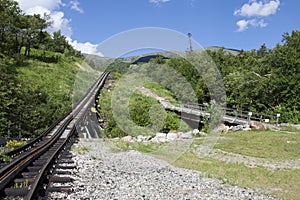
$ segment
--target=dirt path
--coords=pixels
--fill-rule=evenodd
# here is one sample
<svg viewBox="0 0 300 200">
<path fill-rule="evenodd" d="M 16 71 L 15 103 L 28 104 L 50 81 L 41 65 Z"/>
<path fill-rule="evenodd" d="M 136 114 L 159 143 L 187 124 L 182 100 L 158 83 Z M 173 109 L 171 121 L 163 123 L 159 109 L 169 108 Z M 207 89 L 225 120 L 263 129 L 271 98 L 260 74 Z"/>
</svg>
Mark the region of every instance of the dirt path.
<svg viewBox="0 0 300 200">
<path fill-rule="evenodd" d="M 167 100 L 163 97 L 159 96 L 151 91 L 151 90 L 144 87 L 138 87 L 137 89 L 145 95 L 149 97 L 150 97 L 154 98 L 159 101 L 161 105 L 165 108 L 176 107 L 172 104 Z"/>
</svg>

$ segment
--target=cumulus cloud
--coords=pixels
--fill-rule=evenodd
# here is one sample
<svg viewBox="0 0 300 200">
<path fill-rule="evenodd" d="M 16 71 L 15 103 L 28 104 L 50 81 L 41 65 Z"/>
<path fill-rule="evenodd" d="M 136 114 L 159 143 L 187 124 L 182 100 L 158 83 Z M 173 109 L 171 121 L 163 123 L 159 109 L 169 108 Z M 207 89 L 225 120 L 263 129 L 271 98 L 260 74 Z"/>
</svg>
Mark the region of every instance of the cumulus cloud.
<svg viewBox="0 0 300 200">
<path fill-rule="evenodd" d="M 81 43 L 76 40 L 74 41 L 73 42 L 71 38 L 67 38 L 70 44 L 76 49 L 82 52 L 83 53 L 92 54 L 97 55 L 103 57 L 103 54 L 97 51 L 97 49 L 98 45 L 90 43 L 90 42 Z"/>
<path fill-rule="evenodd" d="M 79 3 L 80 4 L 77 0 L 69 2 L 71 3 L 71 9 L 79 12 L 80 13 L 84 13 L 83 9 L 79 7 Z"/>
<path fill-rule="evenodd" d="M 278 11 L 280 4 L 280 0 L 272 0 L 268 2 L 264 2 L 260 1 L 258 2 L 255 0 L 253 0 L 248 3 L 244 4 L 240 9 L 235 10 L 234 15 L 238 15 L 248 17 L 258 16 L 259 17 L 265 17 L 274 14 Z"/>
<path fill-rule="evenodd" d="M 163 3 L 169 2 L 171 0 L 149 0 L 150 3 L 158 4 Z"/>
<path fill-rule="evenodd" d="M 264 18 L 268 17 L 268 16 L 276 14 L 279 9 L 280 4 L 280 0 L 267 0 L 261 1 L 253 0 L 249 0 L 249 2 L 244 4 L 241 8 L 234 11 L 234 15 L 237 16 L 241 16 L 247 19 L 242 19 L 237 22 L 238 30 L 236 31 L 240 32 L 245 31 L 249 26 L 256 27 L 260 27 L 262 28 L 267 26 L 268 25 L 265 21 Z"/>
<path fill-rule="evenodd" d="M 66 6 L 63 4 L 61 0 L 41 0 L 37 1 L 29 0 L 17 0 L 21 9 L 27 14 L 31 15 L 36 14 L 40 14 L 42 17 L 45 13 L 46 14 L 50 16 L 52 22 L 51 26 L 46 29 L 50 32 L 54 32 L 60 30 L 61 30 L 62 34 L 63 34 L 69 37 L 72 35 L 72 29 L 70 25 L 71 20 L 64 17 L 64 13 L 60 11 L 56 11 L 62 6 Z"/>
<path fill-rule="evenodd" d="M 236 10 L 235 10 L 234 14 L 237 15 L 249 17 L 256 16 L 265 17 L 276 13 L 279 8 L 280 2 L 279 0 L 271 0 L 271 1 L 267 3 L 263 3 L 261 0 L 260 2 L 252 1 L 243 5 L 240 9 Z"/>
<path fill-rule="evenodd" d="M 248 29 L 249 25 L 253 26 L 254 27 L 266 27 L 267 25 L 267 23 L 263 20 L 251 19 L 253 20 L 240 20 L 236 23 L 238 27 L 239 27 L 237 31 L 239 32 L 246 31 L 244 30 Z"/>
<path fill-rule="evenodd" d="M 84 53 L 93 54 L 103 56 L 102 54 L 97 51 L 98 45 L 93 44 L 89 42 L 81 43 L 77 41 L 72 41 L 71 37 L 72 35 L 72 29 L 70 25 L 71 19 L 65 18 L 64 12 L 60 11 L 60 8 L 66 6 L 61 0 L 17 0 L 21 9 L 27 14 L 31 15 L 36 14 L 40 14 L 42 17 L 45 13 L 50 16 L 52 23 L 50 27 L 46 30 L 52 33 L 59 30 L 66 36 L 69 43 L 76 49 Z M 79 6 L 78 0 L 74 0 L 70 2 L 71 9 L 75 10 L 83 14 L 83 10 Z"/>
<path fill-rule="evenodd" d="M 50 15 L 51 13 L 52 12 L 48 9 L 44 7 L 40 6 L 35 6 L 30 8 L 29 8 L 25 10 L 25 13 L 29 15 L 38 14 L 40 14 L 42 16 L 45 14 Z"/>
<path fill-rule="evenodd" d="M 50 16 L 52 20 L 52 23 L 50 27 L 48 28 L 49 32 L 54 32 L 60 30 L 65 36 L 70 37 L 71 37 L 72 33 L 72 29 L 70 25 L 70 19 L 64 18 L 64 13 L 60 11 L 54 11 L 56 12 L 52 12 Z"/>
<path fill-rule="evenodd" d="M 37 6 L 45 8 L 49 10 L 53 10 L 59 8 L 60 6 L 64 6 L 64 5 L 61 0 L 28 0 L 17 0 L 20 6 L 20 8 L 26 12 L 27 10 Z"/>
</svg>

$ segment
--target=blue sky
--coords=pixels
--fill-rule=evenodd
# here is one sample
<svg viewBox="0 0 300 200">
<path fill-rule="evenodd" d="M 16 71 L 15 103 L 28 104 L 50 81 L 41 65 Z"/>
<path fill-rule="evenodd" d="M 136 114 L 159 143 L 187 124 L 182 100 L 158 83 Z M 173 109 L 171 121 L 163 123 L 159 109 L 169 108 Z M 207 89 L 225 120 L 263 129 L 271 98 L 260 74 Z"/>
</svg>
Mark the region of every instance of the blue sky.
<svg viewBox="0 0 300 200">
<path fill-rule="evenodd" d="M 248 50 L 253 49 L 257 49 L 264 43 L 270 48 L 281 42 L 281 37 L 284 32 L 290 32 L 293 30 L 300 30 L 300 1 L 296 0 L 75 0 L 71 1 L 63 0 L 18 0 L 21 8 L 28 14 L 37 13 L 48 13 L 52 18 L 53 22 L 53 27 L 49 28 L 49 32 L 61 29 L 66 36 L 70 38 L 70 42 L 77 48 L 85 52 L 96 53 L 98 44 L 110 37 L 121 32 L 136 28 L 151 27 L 160 27 L 174 30 L 184 34 L 191 33 L 194 40 L 204 47 L 209 46 L 222 46 L 228 48 L 243 49 Z"/>
</svg>

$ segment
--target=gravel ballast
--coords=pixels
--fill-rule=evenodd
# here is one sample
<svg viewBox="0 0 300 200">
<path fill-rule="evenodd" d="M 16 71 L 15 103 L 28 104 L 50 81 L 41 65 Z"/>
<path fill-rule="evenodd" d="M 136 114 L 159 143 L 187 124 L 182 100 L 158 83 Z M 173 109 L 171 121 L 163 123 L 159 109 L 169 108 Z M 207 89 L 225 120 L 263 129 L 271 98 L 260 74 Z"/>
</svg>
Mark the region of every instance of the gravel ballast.
<svg viewBox="0 0 300 200">
<path fill-rule="evenodd" d="M 135 151 L 119 152 L 112 152 L 106 144 L 100 140 L 80 140 L 76 146 L 83 147 L 90 149 L 83 154 L 73 151 L 74 159 L 77 168 L 72 176 L 76 180 L 70 184 L 75 188 L 71 194 L 57 193 L 50 194 L 49 198 L 54 199 L 98 199 L 102 200 L 109 199 L 115 200 L 150 199 L 174 200 L 179 199 L 191 200 L 206 199 L 218 199 L 222 200 L 231 199 L 274 199 L 272 197 L 260 194 L 256 194 L 253 190 L 224 184 L 220 180 L 209 178 L 205 178 L 203 174 L 198 171 L 179 168 L 175 167 L 164 161 Z"/>
</svg>

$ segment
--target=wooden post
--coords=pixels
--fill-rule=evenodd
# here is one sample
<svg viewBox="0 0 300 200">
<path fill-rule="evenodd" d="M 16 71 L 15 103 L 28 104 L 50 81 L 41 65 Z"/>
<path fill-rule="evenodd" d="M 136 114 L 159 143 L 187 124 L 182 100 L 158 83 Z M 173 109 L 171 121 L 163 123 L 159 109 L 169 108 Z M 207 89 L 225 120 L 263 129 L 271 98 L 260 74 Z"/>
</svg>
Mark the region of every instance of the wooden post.
<svg viewBox="0 0 300 200">
<path fill-rule="evenodd" d="M 9 119 L 8 126 L 8 138 L 10 138 L 10 129 L 11 121 Z"/>
<path fill-rule="evenodd" d="M 279 119 L 280 115 L 279 112 L 276 116 L 276 125 L 279 126 Z"/>
</svg>

